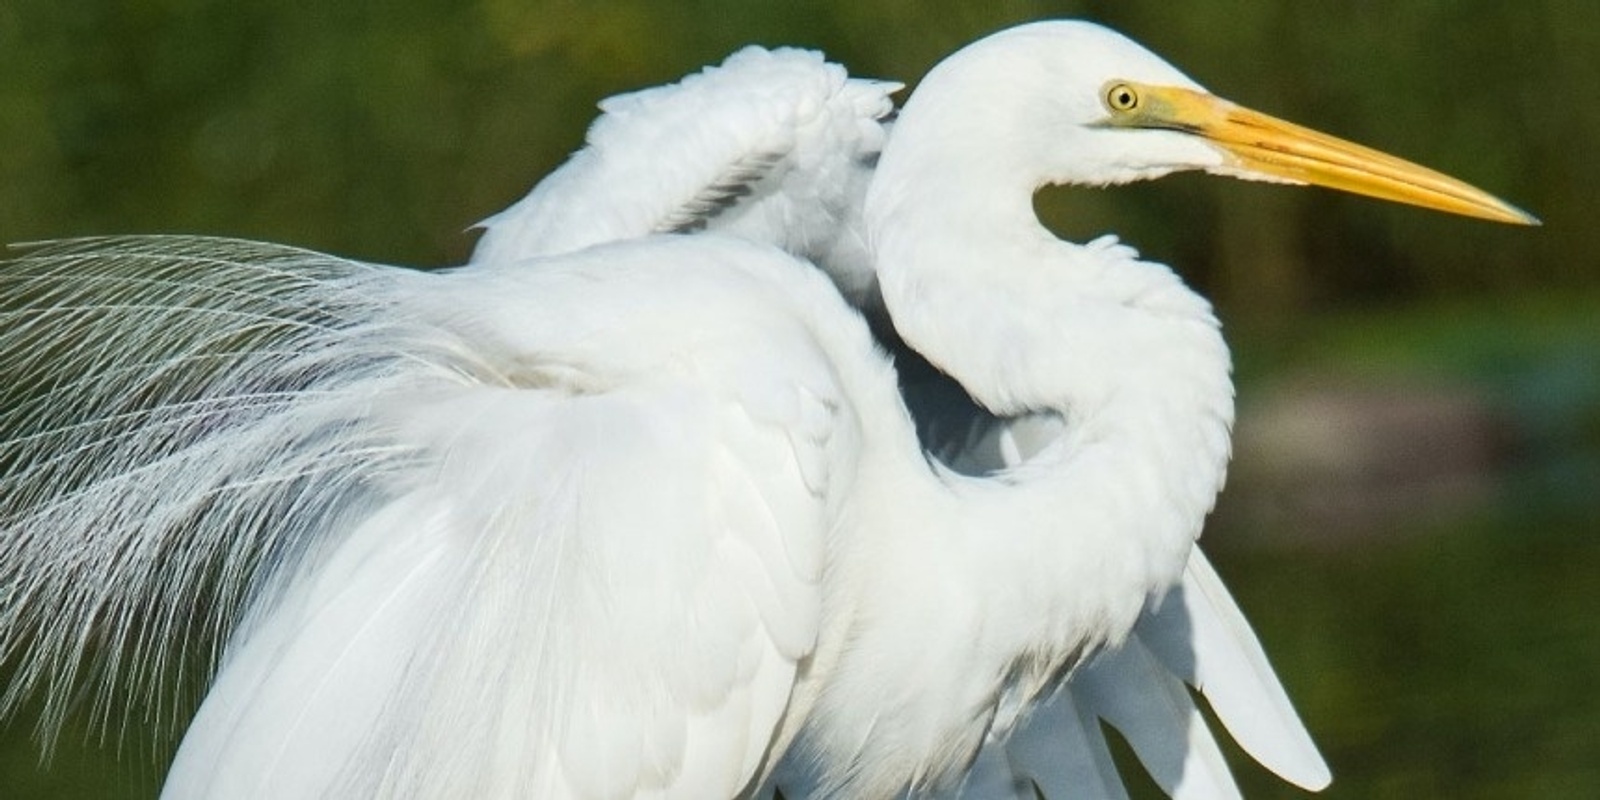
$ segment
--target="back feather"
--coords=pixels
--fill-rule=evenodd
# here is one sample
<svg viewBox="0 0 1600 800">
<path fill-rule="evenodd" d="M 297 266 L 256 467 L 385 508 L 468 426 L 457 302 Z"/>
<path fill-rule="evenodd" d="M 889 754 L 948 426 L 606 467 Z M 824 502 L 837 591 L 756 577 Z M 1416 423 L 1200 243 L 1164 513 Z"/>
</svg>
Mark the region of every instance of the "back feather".
<svg viewBox="0 0 1600 800">
<path fill-rule="evenodd" d="M 28 247 L 0 267 L 0 544 L 0 655 L 16 672 L 0 701 L 0 714 L 43 688 L 46 739 L 86 687 L 97 715 L 108 713 L 110 691 L 126 681 L 166 724 L 183 720 L 195 668 L 204 673 L 247 599 L 271 592 L 273 578 L 305 557 L 323 529 L 364 513 L 374 490 L 415 456 L 370 425 L 358 424 L 373 397 L 399 384 L 448 383 L 478 369 L 468 351 L 386 310 L 395 287 L 413 276 L 284 246 L 189 237 L 144 237 L 69 241 Z"/>
</svg>

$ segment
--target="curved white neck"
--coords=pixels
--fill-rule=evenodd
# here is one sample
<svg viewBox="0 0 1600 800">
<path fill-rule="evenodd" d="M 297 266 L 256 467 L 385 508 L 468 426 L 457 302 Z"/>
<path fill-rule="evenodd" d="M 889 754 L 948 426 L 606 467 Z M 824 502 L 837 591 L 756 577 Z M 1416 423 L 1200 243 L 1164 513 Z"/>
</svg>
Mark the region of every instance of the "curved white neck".
<svg viewBox="0 0 1600 800">
<path fill-rule="evenodd" d="M 974 398 L 996 413 L 1009 416 L 1045 410 L 1066 419 L 1066 435 L 999 479 L 945 479 L 989 488 L 962 491 L 982 549 L 999 557 L 1014 551 L 1017 564 L 993 566 L 1019 578 L 1036 574 L 1042 593 L 1052 584 L 1075 596 L 1082 589 L 1066 580 L 1077 563 L 1097 563 L 1100 576 L 1123 575 L 1122 586 L 1100 586 L 1109 604 L 1093 613 L 1106 621 L 1105 637 L 1119 640 L 1149 593 L 1162 590 L 1176 579 L 1224 480 L 1234 408 L 1229 354 L 1210 306 L 1165 266 L 1138 260 L 1136 253 L 1109 239 L 1083 246 L 1058 240 L 1040 226 L 1030 206 L 989 202 L 963 209 L 949 198 L 986 198 L 982 185 L 960 187 L 960 175 L 945 174 L 912 181 L 889 212 L 894 220 L 874 241 L 882 294 L 891 318 L 905 342 L 961 383 Z M 994 547 L 1002 537 L 1038 537 L 1025 545 Z"/>
<path fill-rule="evenodd" d="M 839 657 L 854 663 L 834 673 L 853 683 L 843 691 L 825 693 L 820 706 L 834 735 L 821 737 L 822 747 L 843 743 L 869 785 L 875 775 L 920 753 L 974 751 L 997 706 L 1014 707 L 1041 690 L 1074 659 L 1106 644 L 1121 642 L 1150 597 L 1177 581 L 1224 478 L 1233 415 L 1229 357 L 1209 305 L 1167 269 L 1107 240 L 1089 245 L 1063 243 L 1044 230 L 1030 208 L 1035 180 L 997 164 L 965 172 L 914 170 L 900 166 L 971 163 L 973 153 L 914 152 L 902 161 L 892 138 L 869 195 L 867 217 L 885 306 L 904 341 L 966 387 L 972 397 L 1003 416 L 1048 410 L 1066 419 L 1065 434 L 1024 463 L 982 479 L 923 469 L 901 437 L 883 437 L 880 458 L 868 457 L 863 472 L 902 501 L 912 493 L 916 507 L 872 507 L 872 488 L 857 513 L 864 529 L 873 530 L 872 550 L 854 562 L 899 565 L 887 575 L 839 576 L 862 587 L 864 606 Z M 827 697 L 885 696 L 903 715 L 828 703 Z M 906 691 L 884 692 L 908 676 L 947 677 L 940 685 L 912 682 Z M 917 698 L 945 698 L 936 719 Z M 926 664 L 963 664 L 963 669 L 933 669 Z M 912 775 L 923 766 L 901 763 Z"/>
</svg>

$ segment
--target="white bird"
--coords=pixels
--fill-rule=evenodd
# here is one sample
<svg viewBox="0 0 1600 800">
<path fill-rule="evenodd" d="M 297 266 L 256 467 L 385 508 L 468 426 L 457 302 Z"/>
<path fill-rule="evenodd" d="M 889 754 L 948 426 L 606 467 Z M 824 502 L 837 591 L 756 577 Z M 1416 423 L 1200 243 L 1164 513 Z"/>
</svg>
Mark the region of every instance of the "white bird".
<svg viewBox="0 0 1600 800">
<path fill-rule="evenodd" d="M 1088 23 L 1051 22 L 1010 29 L 960 51 L 930 73 L 901 113 L 874 171 L 819 172 L 841 149 L 796 162 L 818 130 L 752 153 L 782 156 L 682 180 L 687 195 L 591 196 L 579 177 L 545 196 L 600 197 L 570 231 L 612 214 L 616 221 L 558 243 L 566 223 L 519 241 L 503 217 L 470 267 L 435 274 L 374 267 L 278 246 L 186 238 L 89 241 L 36 247 L 1 271 L 0 361 L 9 384 L 0 451 L 0 654 L 21 666 L 5 704 L 46 689 L 48 722 L 59 718 L 84 680 L 133 680 L 160 710 L 172 700 L 149 677 L 170 671 L 191 636 L 228 642 L 218 674 L 168 776 L 167 797 L 336 796 L 731 797 L 767 789 L 778 772 L 820 795 L 874 798 L 1038 784 L 1047 796 L 1116 796 L 1121 789 L 1093 740 L 1052 753 L 1033 729 L 1098 738 L 1095 713 L 1132 721 L 1134 747 L 1192 794 L 1210 737 L 1159 663 L 1218 698 L 1243 685 L 1295 741 L 1264 762 L 1312 787 L 1327 776 L 1242 621 L 1192 545 L 1223 479 L 1233 410 L 1227 353 L 1208 305 L 1168 271 L 1108 239 L 1080 246 L 1055 239 L 1033 217 L 1030 194 L 1043 183 L 1108 184 L 1193 169 L 1250 178 L 1319 183 L 1510 222 L 1532 219 L 1473 188 L 1415 166 L 1231 106 L 1125 38 Z M 862 320 L 820 272 L 762 241 L 812 256 L 862 297 L 859 263 L 871 266 L 895 331 L 993 414 L 1031 420 L 1001 436 L 1011 466 L 990 475 L 963 475 L 927 459 L 889 364 Z M 881 117 L 886 85 L 849 83 L 827 68 L 858 121 Z M 652 237 L 574 248 L 702 224 L 724 235 Z M 1175 720 L 1183 741 L 1140 741 L 1160 718 Z M 876 122 L 837 134 L 871 152 Z M 1152 698 L 1124 688 L 1148 679 L 1164 690 Z M 730 188 L 753 192 L 717 217 Z M 818 212 L 846 223 L 812 229 Z M 104 659 L 85 677 L 91 648 Z"/>
<path fill-rule="evenodd" d="M 854 79 L 813 51 L 748 48 L 684 81 L 607 99 L 583 149 L 518 203 L 487 220 L 472 261 L 485 267 L 563 253 L 600 243 L 657 233 L 705 230 L 776 245 L 825 269 L 848 300 L 873 315 L 889 346 L 899 345 L 878 298 L 861 213 L 866 187 L 887 136 L 896 83 Z M 1124 645 L 1094 657 L 1047 708 L 986 749 L 962 796 L 1034 799 L 1032 784 L 1046 775 L 1078 797 L 1125 796 L 1100 728 L 1101 719 L 1122 731 L 1160 786 L 1177 798 L 1237 796 L 1230 773 L 1201 713 L 1182 687 L 1184 681 L 1201 689 L 1243 748 L 1290 781 L 1315 789 L 1328 783 L 1328 772 L 1242 615 L 1197 546 L 1181 586 L 1146 612 Z M 999 419 L 962 400 L 967 396 L 900 344 L 895 350 L 902 392 L 912 404 L 922 443 L 964 473 L 983 474 L 1015 466 L 1061 433 L 1058 419 L 1034 414 Z"/>
</svg>

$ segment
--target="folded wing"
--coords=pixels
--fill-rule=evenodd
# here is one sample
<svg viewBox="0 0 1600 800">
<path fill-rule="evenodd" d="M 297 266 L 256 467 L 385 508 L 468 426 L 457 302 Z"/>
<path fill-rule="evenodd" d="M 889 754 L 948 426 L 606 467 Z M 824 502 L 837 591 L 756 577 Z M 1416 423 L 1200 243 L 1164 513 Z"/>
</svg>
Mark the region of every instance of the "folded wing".
<svg viewBox="0 0 1600 800">
<path fill-rule="evenodd" d="M 431 274 L 362 265 L 288 247 L 187 237 L 69 242 L 36 249 L 0 268 L 8 324 L 0 327 L 0 363 L 13 378 L 1 418 L 0 653 L 19 666 L 6 702 L 43 692 L 57 721 L 85 686 L 97 694 L 127 683 L 176 723 L 185 713 L 160 682 L 197 649 L 227 645 L 221 669 L 168 777 L 167 797 L 365 796 L 399 786 L 423 796 L 730 797 L 767 770 L 797 667 L 816 641 L 836 392 L 828 364 L 778 310 L 760 311 L 729 269 L 655 269 L 659 246 L 626 247 L 617 268 L 605 253 L 544 270 Z M 693 342 L 647 335 L 705 320 L 717 291 L 731 299 Z M 695 304 L 659 303 L 661 287 L 697 274 L 705 287 Z M 639 276 L 604 294 L 607 303 L 579 302 L 598 283 L 623 274 Z M 766 294 L 780 307 L 791 296 L 780 283 Z M 765 251 L 740 244 L 728 261 Z"/>
</svg>

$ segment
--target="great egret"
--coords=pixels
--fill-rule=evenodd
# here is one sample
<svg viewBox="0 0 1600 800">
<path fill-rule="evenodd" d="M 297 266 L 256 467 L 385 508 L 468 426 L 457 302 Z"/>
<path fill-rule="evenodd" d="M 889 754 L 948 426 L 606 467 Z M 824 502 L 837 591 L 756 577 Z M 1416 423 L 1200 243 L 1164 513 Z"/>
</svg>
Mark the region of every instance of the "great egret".
<svg viewBox="0 0 1600 800">
<path fill-rule="evenodd" d="M 901 388 L 915 414 L 922 444 L 965 473 L 986 474 L 1015 466 L 1061 434 L 1059 418 L 1037 415 L 997 418 L 979 409 L 898 341 L 880 306 L 861 214 L 866 187 L 887 135 L 896 83 L 848 78 L 844 69 L 813 52 L 749 48 L 681 82 L 607 99 L 584 148 L 535 187 L 526 198 L 488 220 L 471 260 L 486 268 L 652 233 L 706 230 L 775 245 L 824 268 L 845 296 L 868 313 L 894 352 Z M 1070 789 L 1073 797 L 1122 797 L 1121 784 L 1099 726 L 1102 720 L 1121 730 L 1160 786 L 1177 798 L 1237 795 L 1228 767 L 1183 682 L 1198 687 L 1245 750 L 1291 782 L 1314 789 L 1326 784 L 1329 775 L 1247 624 L 1199 548 L 1193 549 L 1182 585 L 1148 609 L 1123 645 L 1089 659 L 1047 706 L 1028 715 L 1025 726 L 987 745 L 964 785 L 964 796 L 1034 798 L 1030 780 Z"/>
<path fill-rule="evenodd" d="M 1150 600 L 1180 583 L 1226 464 L 1233 401 L 1227 354 L 1208 306 L 1167 270 L 1110 241 L 1075 246 L 1040 228 L 1028 200 L 1041 183 L 1119 183 L 1191 168 L 1249 178 L 1312 182 L 1514 223 L 1531 218 L 1459 181 L 1220 102 L 1140 46 L 1095 25 L 1053 21 L 1005 31 L 960 51 L 931 72 L 905 107 L 869 183 L 862 217 L 884 303 L 898 333 L 993 412 L 1055 420 L 1037 451 L 995 476 L 962 476 L 925 459 L 888 363 L 860 318 L 818 272 L 769 246 L 722 236 L 640 238 L 513 265 L 496 260 L 433 275 L 373 267 L 273 245 L 186 239 L 108 240 L 45 246 L 24 254 L 0 277 L 9 303 L 0 356 L 16 386 L 5 419 L 0 651 L 21 665 L 8 703 L 43 685 L 58 716 L 90 643 L 102 642 L 111 675 L 159 670 L 189 634 L 233 629 L 221 671 L 184 741 L 165 790 L 168 796 L 357 796 L 724 797 L 757 790 L 777 770 L 810 768 L 818 793 L 860 798 L 957 789 L 969 767 L 983 768 L 1022 713 L 1092 653 L 1121 644 Z M 1095 760 L 1076 771 L 1017 752 L 1016 771 L 1056 796 L 1094 788 Z"/>
</svg>

